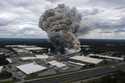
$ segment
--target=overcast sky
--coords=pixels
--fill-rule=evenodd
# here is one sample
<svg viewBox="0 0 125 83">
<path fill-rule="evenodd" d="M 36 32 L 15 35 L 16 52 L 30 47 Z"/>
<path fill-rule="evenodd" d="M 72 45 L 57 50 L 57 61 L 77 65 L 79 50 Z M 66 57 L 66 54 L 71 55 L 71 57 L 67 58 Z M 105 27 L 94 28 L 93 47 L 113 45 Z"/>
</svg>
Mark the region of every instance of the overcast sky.
<svg viewBox="0 0 125 83">
<path fill-rule="evenodd" d="M 58 4 L 63 3 L 71 7 L 76 7 L 82 15 L 83 21 L 83 22 L 88 24 L 91 29 L 92 30 L 85 34 L 80 36 L 82 38 L 96 38 L 101 39 L 99 38 L 108 39 L 125 39 L 125 22 L 124 24 L 125 16 L 125 0 L 0 0 L 0 37 L 9 37 L 30 38 L 47 38 L 47 34 L 38 27 L 38 23 L 40 15 L 47 9 L 56 7 L 57 5 Z"/>
</svg>

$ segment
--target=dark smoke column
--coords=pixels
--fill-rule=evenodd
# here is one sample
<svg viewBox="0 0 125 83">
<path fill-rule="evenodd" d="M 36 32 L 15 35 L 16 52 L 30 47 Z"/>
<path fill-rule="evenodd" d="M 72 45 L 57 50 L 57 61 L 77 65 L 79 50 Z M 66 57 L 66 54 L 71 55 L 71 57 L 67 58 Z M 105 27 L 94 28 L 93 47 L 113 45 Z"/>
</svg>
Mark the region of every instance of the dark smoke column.
<svg viewBox="0 0 125 83">
<path fill-rule="evenodd" d="M 39 27 L 43 30 L 47 32 L 49 39 L 55 49 L 55 52 L 62 53 L 67 53 L 67 52 L 72 50 L 76 51 L 80 50 L 80 43 L 78 39 L 77 38 L 76 34 L 80 26 L 81 16 L 77 11 L 76 8 L 70 8 L 64 5 L 65 4 L 61 4 L 56 7 L 57 8 L 46 10 L 45 12 L 40 18 L 39 23 Z"/>
</svg>

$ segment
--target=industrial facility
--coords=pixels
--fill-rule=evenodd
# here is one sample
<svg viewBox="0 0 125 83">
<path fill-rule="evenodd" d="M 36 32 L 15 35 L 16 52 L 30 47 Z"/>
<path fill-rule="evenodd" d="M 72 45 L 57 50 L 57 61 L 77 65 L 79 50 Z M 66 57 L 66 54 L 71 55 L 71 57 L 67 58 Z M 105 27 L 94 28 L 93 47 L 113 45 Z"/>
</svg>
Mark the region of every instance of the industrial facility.
<svg viewBox="0 0 125 83">
<path fill-rule="evenodd" d="M 124 77 L 124 66 L 125 64 L 124 59 L 124 55 L 120 55 L 112 56 L 116 54 L 115 50 L 113 53 L 113 51 L 99 52 L 94 54 L 93 52 L 87 52 L 89 53 L 85 55 L 85 54 L 88 50 L 88 48 L 91 49 L 90 47 L 87 47 L 83 45 L 80 52 L 70 53 L 66 55 L 61 55 L 59 56 L 52 54 L 50 50 L 52 48 L 48 48 L 32 45 L 4 45 L 6 46 L 0 48 L 0 83 L 46 83 L 108 83 L 106 82 L 112 83 L 123 83 L 120 81 L 124 81 L 122 77 L 117 78 L 119 77 L 118 76 L 122 74 Z"/>
</svg>

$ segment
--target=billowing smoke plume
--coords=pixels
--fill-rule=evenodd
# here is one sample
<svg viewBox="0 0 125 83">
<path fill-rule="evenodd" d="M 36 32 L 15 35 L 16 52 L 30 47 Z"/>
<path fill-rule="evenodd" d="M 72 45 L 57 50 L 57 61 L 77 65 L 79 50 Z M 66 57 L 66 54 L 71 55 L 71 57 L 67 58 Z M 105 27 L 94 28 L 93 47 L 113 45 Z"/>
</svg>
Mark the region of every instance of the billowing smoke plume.
<svg viewBox="0 0 125 83">
<path fill-rule="evenodd" d="M 48 33 L 48 38 L 49 36 L 50 41 L 52 44 L 56 49 L 56 50 L 61 51 L 66 49 L 64 48 L 68 48 L 68 49 L 72 48 L 77 50 L 80 49 L 80 43 L 76 36 L 76 34 L 78 31 L 80 26 L 81 16 L 76 9 L 77 8 L 70 8 L 64 5 L 65 4 L 61 4 L 56 7 L 57 8 L 46 10 L 45 13 L 40 17 L 39 26 L 40 28 Z"/>
</svg>

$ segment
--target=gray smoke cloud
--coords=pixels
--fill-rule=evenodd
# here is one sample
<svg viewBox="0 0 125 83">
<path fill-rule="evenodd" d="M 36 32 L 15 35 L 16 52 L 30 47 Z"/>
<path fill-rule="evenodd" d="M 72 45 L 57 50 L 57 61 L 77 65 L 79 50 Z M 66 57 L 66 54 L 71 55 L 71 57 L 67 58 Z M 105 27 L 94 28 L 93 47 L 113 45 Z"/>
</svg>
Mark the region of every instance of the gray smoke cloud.
<svg viewBox="0 0 125 83">
<path fill-rule="evenodd" d="M 70 8 L 66 6 L 63 4 L 59 4 L 56 8 L 47 10 L 45 12 L 40 18 L 39 22 L 39 26 L 42 30 L 46 31 L 50 40 L 50 41 L 54 47 L 58 50 L 62 50 L 63 47 L 63 49 L 67 48 L 80 49 L 80 43 L 78 39 L 77 38 L 77 33 L 80 27 L 81 18 L 81 14 L 79 13 L 78 12 L 76 8 Z"/>
</svg>

